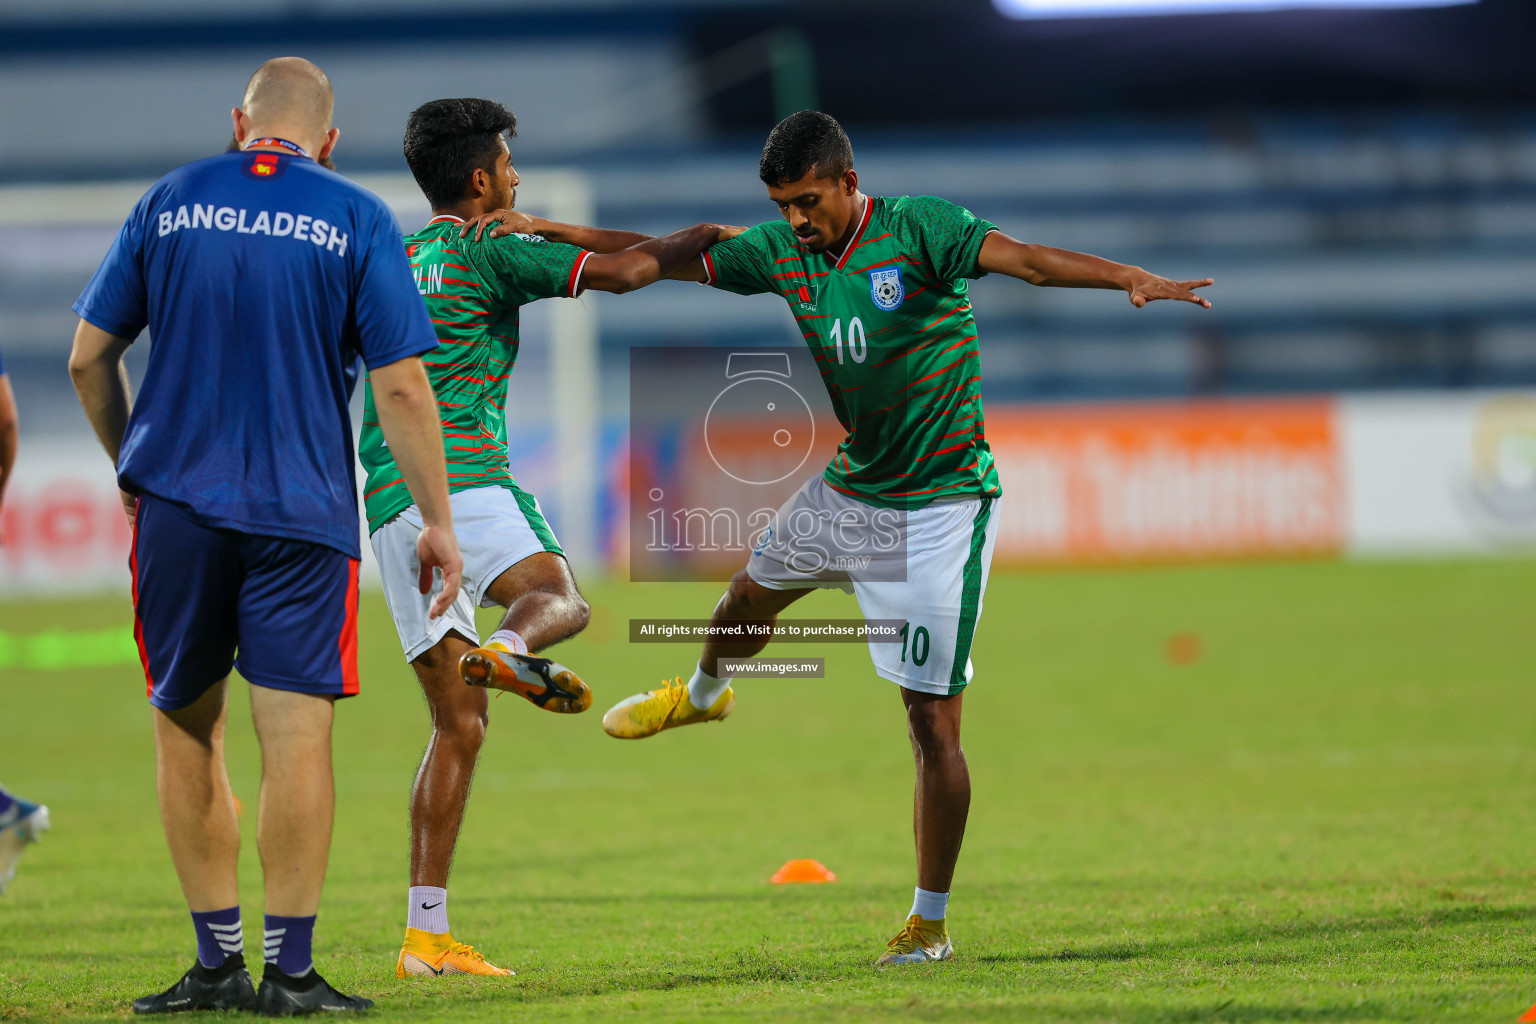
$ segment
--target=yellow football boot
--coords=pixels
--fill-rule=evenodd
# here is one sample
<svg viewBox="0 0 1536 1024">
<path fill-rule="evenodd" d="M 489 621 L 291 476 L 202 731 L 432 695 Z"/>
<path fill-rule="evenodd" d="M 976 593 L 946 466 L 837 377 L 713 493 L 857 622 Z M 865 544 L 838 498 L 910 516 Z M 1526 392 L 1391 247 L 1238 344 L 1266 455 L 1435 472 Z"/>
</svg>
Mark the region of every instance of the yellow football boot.
<svg viewBox="0 0 1536 1024">
<path fill-rule="evenodd" d="M 734 691 L 728 686 L 708 709 L 697 709 L 688 698 L 688 686 L 680 676 L 656 689 L 630 697 L 611 708 L 604 716 L 602 724 L 605 732 L 616 738 L 644 738 L 678 726 L 725 719 L 735 707 Z"/>
<path fill-rule="evenodd" d="M 877 964 L 908 964 L 947 960 L 953 957 L 954 951 L 943 919 L 927 920 L 917 915 L 911 915 L 900 933 L 888 943 L 887 951 L 877 959 Z"/>
<path fill-rule="evenodd" d="M 407 928 L 404 942 L 397 961 L 397 977 L 404 978 L 410 975 L 444 976 L 457 975 L 510 976 L 516 972 L 490 964 L 480 952 L 470 945 L 454 941 L 449 933 L 436 934 L 413 928 Z"/>
<path fill-rule="evenodd" d="M 493 642 L 484 647 L 476 648 L 461 656 L 459 666 L 460 674 L 467 684 L 515 692 L 540 708 L 556 713 L 571 714 L 583 712 L 592 705 L 593 695 L 587 684 L 568 668 L 549 659 L 512 652 L 499 642 Z"/>
</svg>

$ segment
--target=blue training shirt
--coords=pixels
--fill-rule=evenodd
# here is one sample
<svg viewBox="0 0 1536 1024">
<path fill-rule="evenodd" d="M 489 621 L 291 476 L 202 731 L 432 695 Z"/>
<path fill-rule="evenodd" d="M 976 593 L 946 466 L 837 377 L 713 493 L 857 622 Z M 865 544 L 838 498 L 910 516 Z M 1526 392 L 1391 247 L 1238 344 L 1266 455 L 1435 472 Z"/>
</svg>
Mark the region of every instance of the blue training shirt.
<svg viewBox="0 0 1536 1024">
<path fill-rule="evenodd" d="M 350 404 L 359 358 L 371 369 L 434 349 L 438 343 L 410 271 L 395 217 L 378 197 L 302 156 L 264 151 L 223 154 L 178 168 L 157 182 L 138 202 L 73 310 L 101 330 L 132 341 L 147 325 L 153 347 L 132 409 L 118 463 L 120 487 L 185 505 L 207 526 L 318 543 L 360 557 Z"/>
</svg>

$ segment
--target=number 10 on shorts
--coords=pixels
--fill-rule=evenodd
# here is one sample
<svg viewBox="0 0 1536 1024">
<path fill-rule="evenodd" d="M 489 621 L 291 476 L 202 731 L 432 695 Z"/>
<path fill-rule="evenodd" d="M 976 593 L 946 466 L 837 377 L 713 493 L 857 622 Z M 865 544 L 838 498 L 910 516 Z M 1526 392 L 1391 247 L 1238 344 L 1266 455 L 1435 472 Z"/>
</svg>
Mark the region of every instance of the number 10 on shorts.
<svg viewBox="0 0 1536 1024">
<path fill-rule="evenodd" d="M 930 636 L 926 627 L 918 626 L 911 634 L 910 639 L 911 657 L 912 663 L 916 666 L 923 666 L 927 661 L 930 649 Z M 906 621 L 900 631 L 902 643 L 901 661 L 906 664 L 908 652 L 910 621 Z"/>
</svg>

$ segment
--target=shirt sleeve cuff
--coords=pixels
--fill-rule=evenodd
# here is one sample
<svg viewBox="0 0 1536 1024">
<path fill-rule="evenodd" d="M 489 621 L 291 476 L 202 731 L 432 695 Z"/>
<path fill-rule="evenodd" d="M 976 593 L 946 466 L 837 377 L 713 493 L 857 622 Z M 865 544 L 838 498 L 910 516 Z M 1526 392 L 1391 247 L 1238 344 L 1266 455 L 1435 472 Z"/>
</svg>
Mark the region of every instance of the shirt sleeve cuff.
<svg viewBox="0 0 1536 1024">
<path fill-rule="evenodd" d="M 568 282 L 568 296 L 573 298 L 578 296 L 580 289 L 580 277 L 586 262 L 593 254 L 589 251 L 583 251 L 574 264 Z"/>
<path fill-rule="evenodd" d="M 368 353 L 363 356 L 364 365 L 370 371 L 413 356 L 422 356 L 434 350 L 440 345 L 434 336 L 430 345 L 423 341 L 399 346 L 383 353 Z"/>
<path fill-rule="evenodd" d="M 108 334 L 131 341 L 137 338 L 143 329 L 143 325 L 135 325 L 115 322 L 96 313 L 77 301 L 71 308 L 82 319 Z"/>
<path fill-rule="evenodd" d="M 701 252 L 701 257 L 705 270 L 705 279 L 699 283 L 706 286 L 715 284 L 718 279 L 718 277 L 714 262 L 708 251 Z"/>
</svg>

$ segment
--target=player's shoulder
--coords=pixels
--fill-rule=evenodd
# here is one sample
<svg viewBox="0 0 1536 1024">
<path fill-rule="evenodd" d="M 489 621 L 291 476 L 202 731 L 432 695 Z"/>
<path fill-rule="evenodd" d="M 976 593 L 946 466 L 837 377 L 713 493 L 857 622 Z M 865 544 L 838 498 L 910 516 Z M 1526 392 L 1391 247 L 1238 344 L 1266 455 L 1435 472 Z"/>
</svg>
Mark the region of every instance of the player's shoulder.
<svg viewBox="0 0 1536 1024">
<path fill-rule="evenodd" d="M 515 232 L 494 237 L 487 231 L 477 240 L 471 235 L 462 240 L 465 244 L 476 247 L 482 251 L 540 255 L 555 252 L 561 247 L 561 243 L 555 243 L 540 235 Z"/>
<path fill-rule="evenodd" d="M 413 231 L 401 233 L 404 243 L 408 246 L 415 244 L 419 245 L 439 240 L 445 239 L 449 233 L 449 228 L 457 228 L 459 224 L 440 221 L 430 221 Z M 467 246 L 475 243 L 471 237 L 455 240 L 463 243 Z"/>
<path fill-rule="evenodd" d="M 143 195 L 140 202 L 145 203 L 190 187 L 196 187 L 210 180 L 221 176 L 237 165 L 239 154 L 230 152 L 218 154 L 178 166 L 157 179 Z"/>
<path fill-rule="evenodd" d="M 799 244 L 790 225 L 783 219 L 759 223 L 726 242 L 716 244 L 714 248 L 725 246 L 740 250 L 752 251 L 766 255 L 779 256 L 798 248 Z"/>
<path fill-rule="evenodd" d="M 945 198 L 933 195 L 899 196 L 878 197 L 874 200 L 877 214 L 896 224 L 920 226 L 935 219 L 945 221 L 958 217 L 972 217 L 968 210 Z"/>
<path fill-rule="evenodd" d="M 291 158 L 289 172 L 297 177 L 297 182 L 312 188 L 318 193 L 333 196 L 365 217 L 379 219 L 393 225 L 397 223 L 392 210 L 386 202 L 374 192 L 336 172 L 320 165 L 311 160 Z"/>
<path fill-rule="evenodd" d="M 493 238 L 488 230 L 477 241 L 472 234 L 458 238 L 459 224 L 450 224 L 445 236 L 452 248 L 469 258 L 469 262 L 485 267 L 494 267 L 502 277 L 509 272 L 541 272 L 550 268 L 563 271 L 579 258 L 582 251 L 578 247 L 549 240 L 538 234 L 510 233 Z"/>
</svg>

